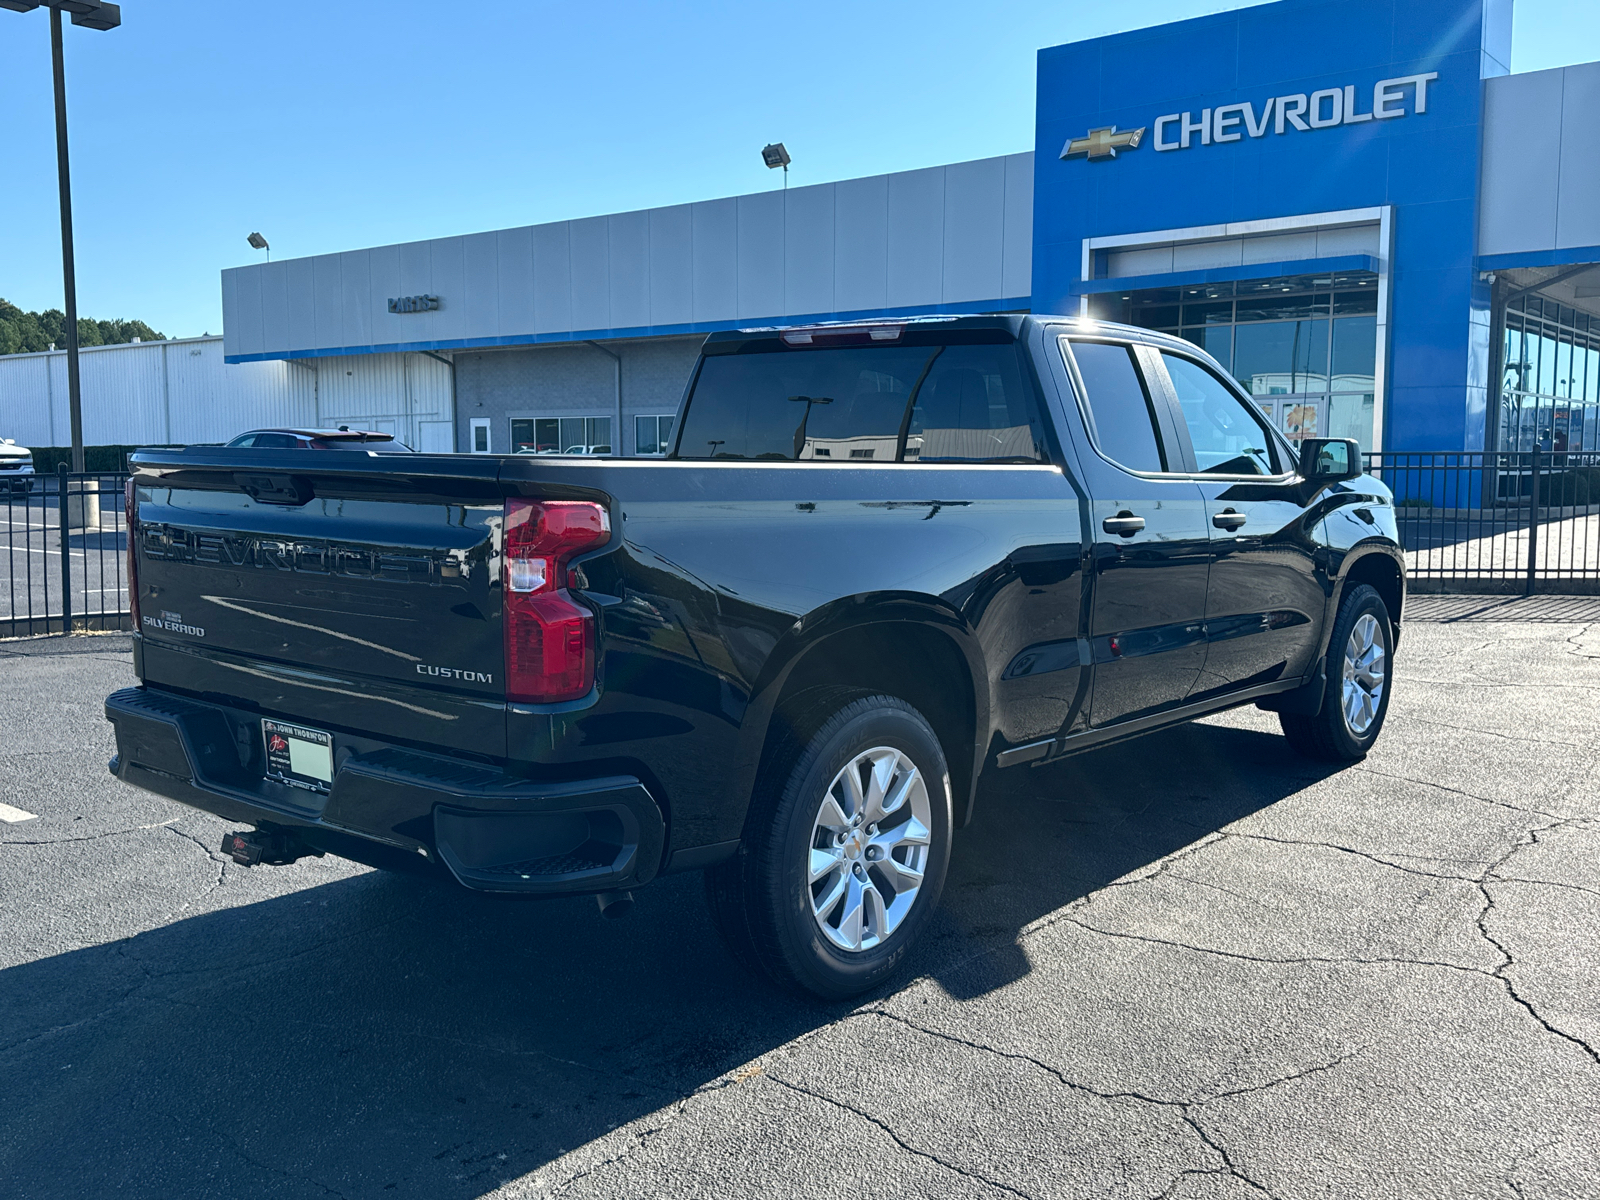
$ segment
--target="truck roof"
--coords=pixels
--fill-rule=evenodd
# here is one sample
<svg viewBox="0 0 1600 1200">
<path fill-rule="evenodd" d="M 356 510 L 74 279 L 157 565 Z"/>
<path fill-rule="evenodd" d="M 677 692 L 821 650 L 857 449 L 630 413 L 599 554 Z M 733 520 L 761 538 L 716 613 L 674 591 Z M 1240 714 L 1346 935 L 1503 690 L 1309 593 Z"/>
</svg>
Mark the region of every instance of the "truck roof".
<svg viewBox="0 0 1600 1200">
<path fill-rule="evenodd" d="M 706 354 L 730 354 L 746 344 L 781 341 L 795 347 L 811 345 L 814 339 L 822 344 L 889 343 L 908 335 L 920 341 L 929 335 L 950 332 L 1001 332 L 1014 338 L 1019 335 L 1028 314 L 934 314 L 917 316 L 874 318 L 851 321 L 835 321 L 748 328 L 710 333 L 703 346 Z"/>
</svg>

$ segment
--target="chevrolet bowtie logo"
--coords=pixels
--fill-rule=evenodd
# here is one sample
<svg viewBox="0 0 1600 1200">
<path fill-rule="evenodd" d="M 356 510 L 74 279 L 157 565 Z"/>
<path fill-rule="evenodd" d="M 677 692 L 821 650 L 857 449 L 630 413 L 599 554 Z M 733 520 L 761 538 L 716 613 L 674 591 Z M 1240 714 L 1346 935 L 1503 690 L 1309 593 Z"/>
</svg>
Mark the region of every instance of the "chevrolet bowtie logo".
<svg viewBox="0 0 1600 1200">
<path fill-rule="evenodd" d="M 1090 160 L 1116 157 L 1119 149 L 1134 149 L 1138 147 L 1145 131 L 1144 127 L 1135 130 L 1118 132 L 1114 126 L 1093 129 L 1084 137 L 1069 140 L 1060 155 L 1061 159 L 1084 154 Z"/>
</svg>

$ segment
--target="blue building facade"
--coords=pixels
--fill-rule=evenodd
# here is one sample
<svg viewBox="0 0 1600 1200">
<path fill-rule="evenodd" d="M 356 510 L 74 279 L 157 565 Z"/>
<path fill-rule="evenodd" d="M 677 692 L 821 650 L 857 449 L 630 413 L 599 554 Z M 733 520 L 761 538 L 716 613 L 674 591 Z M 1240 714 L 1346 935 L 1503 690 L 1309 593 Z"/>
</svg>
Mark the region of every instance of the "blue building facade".
<svg viewBox="0 0 1600 1200">
<path fill-rule="evenodd" d="M 227 360 L 299 359 L 333 383 L 359 377 L 348 358 L 389 355 L 450 362 L 449 413 L 424 414 L 410 393 L 337 401 L 340 420 L 376 421 L 434 449 L 507 450 L 583 444 L 631 454 L 660 453 L 701 338 L 712 330 L 797 321 L 994 310 L 1091 315 L 1175 332 L 1214 353 L 1288 436 L 1349 436 L 1380 450 L 1600 450 L 1600 119 L 1600 63 L 1509 75 L 1512 0 L 1279 0 L 1273 3 L 1040 50 L 1034 150 L 914 171 L 230 269 L 222 277 Z"/>
<path fill-rule="evenodd" d="M 1491 294 L 1475 266 L 1484 78 L 1508 73 L 1510 5 L 1473 0 L 1286 0 L 1276 3 L 1040 51 L 1035 178 L 1034 309 L 1084 311 L 1182 331 L 1213 350 L 1288 430 L 1351 435 L 1390 449 L 1482 448 L 1487 433 Z"/>
</svg>

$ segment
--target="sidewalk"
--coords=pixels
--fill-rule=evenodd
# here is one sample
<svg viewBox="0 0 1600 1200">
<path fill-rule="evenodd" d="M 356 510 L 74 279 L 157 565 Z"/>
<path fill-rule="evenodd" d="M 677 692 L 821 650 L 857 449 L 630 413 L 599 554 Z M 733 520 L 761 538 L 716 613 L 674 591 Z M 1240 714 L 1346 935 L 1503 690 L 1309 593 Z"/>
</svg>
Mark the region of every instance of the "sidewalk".
<svg viewBox="0 0 1600 1200">
<path fill-rule="evenodd" d="M 1573 623 L 1600 622 L 1600 596 L 1537 595 L 1528 597 L 1452 594 L 1447 595 L 1415 594 L 1407 597 L 1403 617 L 1406 622 L 1429 622 L 1452 623 L 1466 622 Z"/>
</svg>

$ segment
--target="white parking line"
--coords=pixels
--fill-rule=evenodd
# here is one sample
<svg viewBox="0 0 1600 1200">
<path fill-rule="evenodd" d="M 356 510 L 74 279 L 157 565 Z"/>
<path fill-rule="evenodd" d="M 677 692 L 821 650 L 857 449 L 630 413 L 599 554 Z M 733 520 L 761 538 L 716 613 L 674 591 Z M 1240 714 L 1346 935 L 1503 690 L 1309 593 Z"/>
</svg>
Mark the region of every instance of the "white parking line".
<svg viewBox="0 0 1600 1200">
<path fill-rule="evenodd" d="M 14 824 L 28 820 L 36 819 L 36 815 L 4 803 L 0 803 L 0 821 Z"/>
</svg>

